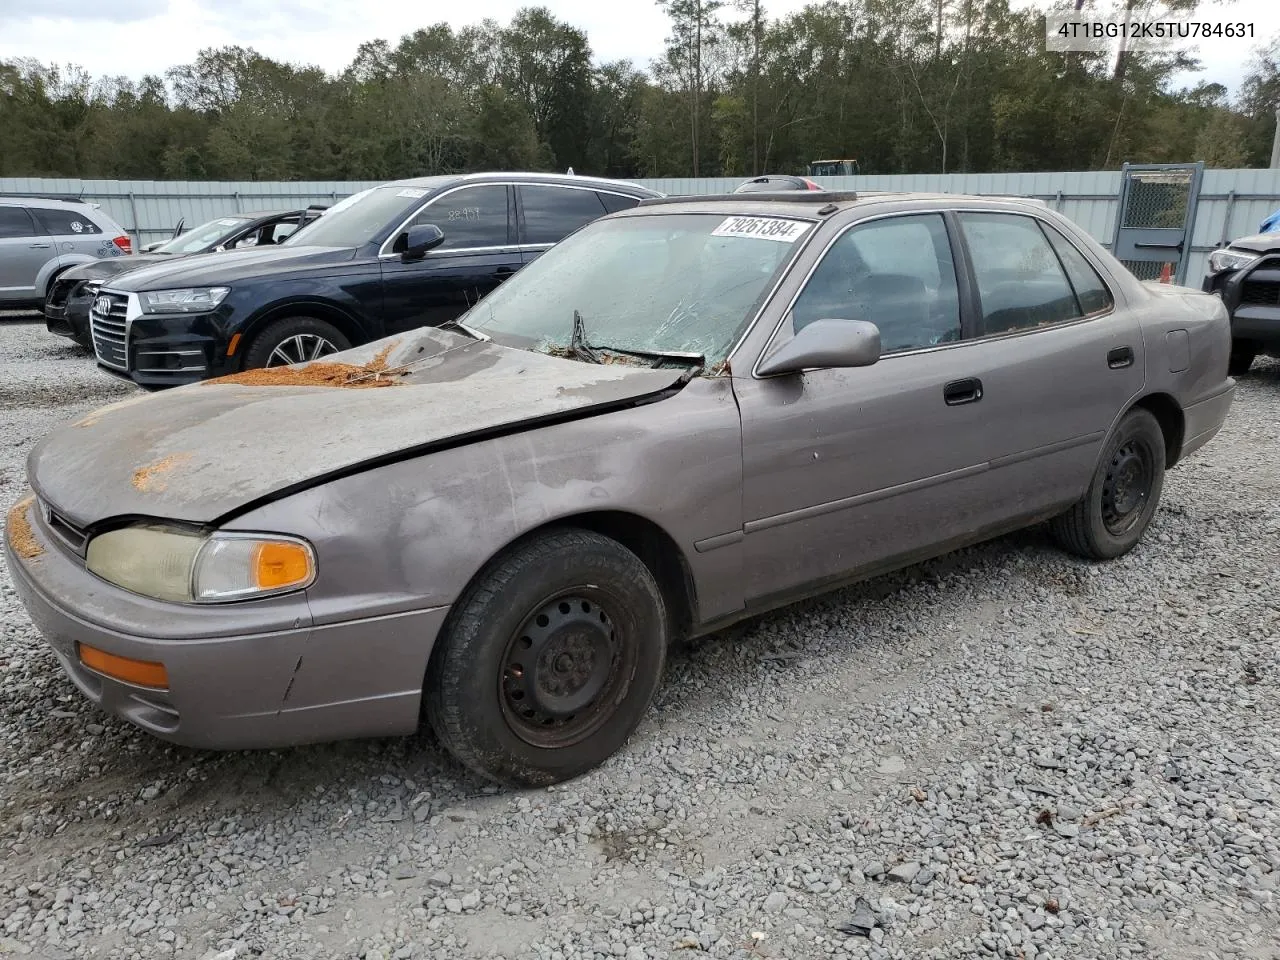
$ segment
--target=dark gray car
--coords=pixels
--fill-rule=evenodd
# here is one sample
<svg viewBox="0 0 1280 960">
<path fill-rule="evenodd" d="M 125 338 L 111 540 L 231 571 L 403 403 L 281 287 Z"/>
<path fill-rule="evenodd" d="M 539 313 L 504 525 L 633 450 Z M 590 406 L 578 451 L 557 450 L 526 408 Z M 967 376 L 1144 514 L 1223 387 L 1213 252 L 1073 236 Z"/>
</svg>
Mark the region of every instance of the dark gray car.
<svg viewBox="0 0 1280 960">
<path fill-rule="evenodd" d="M 659 682 L 668 645 L 816 593 L 1045 520 L 1064 547 L 1087 558 L 1110 559 L 1133 549 L 1153 518 L 1166 472 L 1217 434 L 1233 400 L 1227 315 L 1219 299 L 1185 288 L 1142 284 L 1076 226 L 1040 205 L 1004 199 L 820 193 L 650 201 L 590 224 L 541 256 L 451 326 L 405 333 L 306 365 L 255 370 L 106 408 L 43 439 L 28 459 L 32 494 L 11 512 L 5 548 L 19 595 L 81 693 L 157 736 L 200 747 L 243 748 L 414 732 L 423 710 L 443 743 L 475 771 L 508 784 L 544 784 L 575 776 L 608 758 L 638 725 Z"/>
</svg>

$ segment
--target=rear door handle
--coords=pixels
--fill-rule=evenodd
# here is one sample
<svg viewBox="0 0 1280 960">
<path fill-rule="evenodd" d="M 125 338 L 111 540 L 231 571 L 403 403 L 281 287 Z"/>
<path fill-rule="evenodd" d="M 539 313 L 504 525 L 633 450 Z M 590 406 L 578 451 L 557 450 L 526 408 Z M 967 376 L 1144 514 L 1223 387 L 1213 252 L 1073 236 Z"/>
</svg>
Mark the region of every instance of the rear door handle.
<svg viewBox="0 0 1280 960">
<path fill-rule="evenodd" d="M 500 279 L 505 279 L 517 272 L 517 268 L 506 265 L 496 268 L 495 275 Z"/>
<path fill-rule="evenodd" d="M 1134 352 L 1132 348 L 1128 346 L 1122 346 L 1109 351 L 1107 355 L 1108 366 L 1112 369 L 1120 369 L 1129 367 L 1133 365 L 1135 358 Z"/>
<path fill-rule="evenodd" d="M 947 383 L 944 387 L 944 400 L 946 404 L 951 406 L 977 402 L 982 398 L 983 390 L 981 381 L 976 378 L 968 378 Z"/>
<path fill-rule="evenodd" d="M 52 244 L 50 243 L 34 243 L 30 245 L 30 248 L 35 249 L 44 249 L 51 248 Z"/>
</svg>

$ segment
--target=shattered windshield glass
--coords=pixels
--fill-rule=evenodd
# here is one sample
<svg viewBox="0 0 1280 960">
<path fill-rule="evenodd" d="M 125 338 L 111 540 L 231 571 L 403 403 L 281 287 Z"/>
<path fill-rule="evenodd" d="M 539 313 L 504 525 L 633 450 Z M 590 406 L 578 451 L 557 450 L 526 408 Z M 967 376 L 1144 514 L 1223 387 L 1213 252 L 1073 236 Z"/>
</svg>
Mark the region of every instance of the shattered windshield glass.
<svg viewBox="0 0 1280 960">
<path fill-rule="evenodd" d="M 813 225 L 807 221 L 780 217 L 731 216 L 700 214 L 655 214 L 597 221 L 558 244 L 482 300 L 463 318 L 466 326 L 507 344 L 563 355 L 580 355 L 573 340 L 576 311 L 586 345 L 604 351 L 700 355 L 708 366 L 722 361 Z M 633 356 L 631 362 L 652 362 Z"/>
</svg>

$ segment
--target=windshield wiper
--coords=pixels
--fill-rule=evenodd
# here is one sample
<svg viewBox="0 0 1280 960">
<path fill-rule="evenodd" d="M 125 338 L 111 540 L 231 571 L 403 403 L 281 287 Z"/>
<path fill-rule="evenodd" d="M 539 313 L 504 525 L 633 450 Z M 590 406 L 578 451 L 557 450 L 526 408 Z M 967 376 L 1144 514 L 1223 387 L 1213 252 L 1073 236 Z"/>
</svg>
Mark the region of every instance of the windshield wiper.
<svg viewBox="0 0 1280 960">
<path fill-rule="evenodd" d="M 579 311 L 575 310 L 572 335 L 567 349 L 571 356 L 587 362 L 606 363 L 600 352 L 601 351 L 655 360 L 654 367 L 664 360 L 673 360 L 688 364 L 696 369 L 705 365 L 705 355 L 693 352 L 651 350 L 589 343 L 586 339 L 584 322 Z"/>
<path fill-rule="evenodd" d="M 567 349 L 572 356 L 577 359 L 598 364 L 604 363 L 603 359 L 586 341 L 584 321 L 579 311 L 575 309 L 573 313 L 573 325 L 571 335 Z"/>
<path fill-rule="evenodd" d="M 651 358 L 659 362 L 666 360 L 678 361 L 696 367 L 705 366 L 705 355 L 700 353 L 679 351 L 663 351 L 605 345 L 593 344 L 592 349 L 599 350 L 644 358 Z"/>
</svg>

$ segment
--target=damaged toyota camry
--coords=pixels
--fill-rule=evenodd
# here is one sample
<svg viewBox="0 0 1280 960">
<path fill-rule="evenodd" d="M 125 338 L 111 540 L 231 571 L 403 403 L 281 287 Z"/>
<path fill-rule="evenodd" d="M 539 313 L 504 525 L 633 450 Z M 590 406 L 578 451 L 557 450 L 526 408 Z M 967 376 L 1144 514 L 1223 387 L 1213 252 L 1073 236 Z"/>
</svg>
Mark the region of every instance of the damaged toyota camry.
<svg viewBox="0 0 1280 960">
<path fill-rule="evenodd" d="M 947 196 L 794 192 L 650 201 L 584 226 L 457 319 L 301 365 L 255 370 L 109 406 L 46 436 L 29 455 L 29 493 L 10 513 L 4 545 L 19 595 L 69 677 L 88 699 L 159 737 L 202 748 L 254 748 L 415 732 L 424 717 L 444 745 L 471 770 L 508 785 L 544 785 L 580 775 L 617 751 L 641 722 L 659 683 L 668 645 L 827 590 L 1045 520 L 1066 550 L 1101 561 L 1134 549 L 1156 512 L 1165 472 L 1216 435 L 1232 403 L 1229 324 L 1221 301 L 1193 289 L 1141 283 L 1073 223 L 1031 201 Z"/>
</svg>

